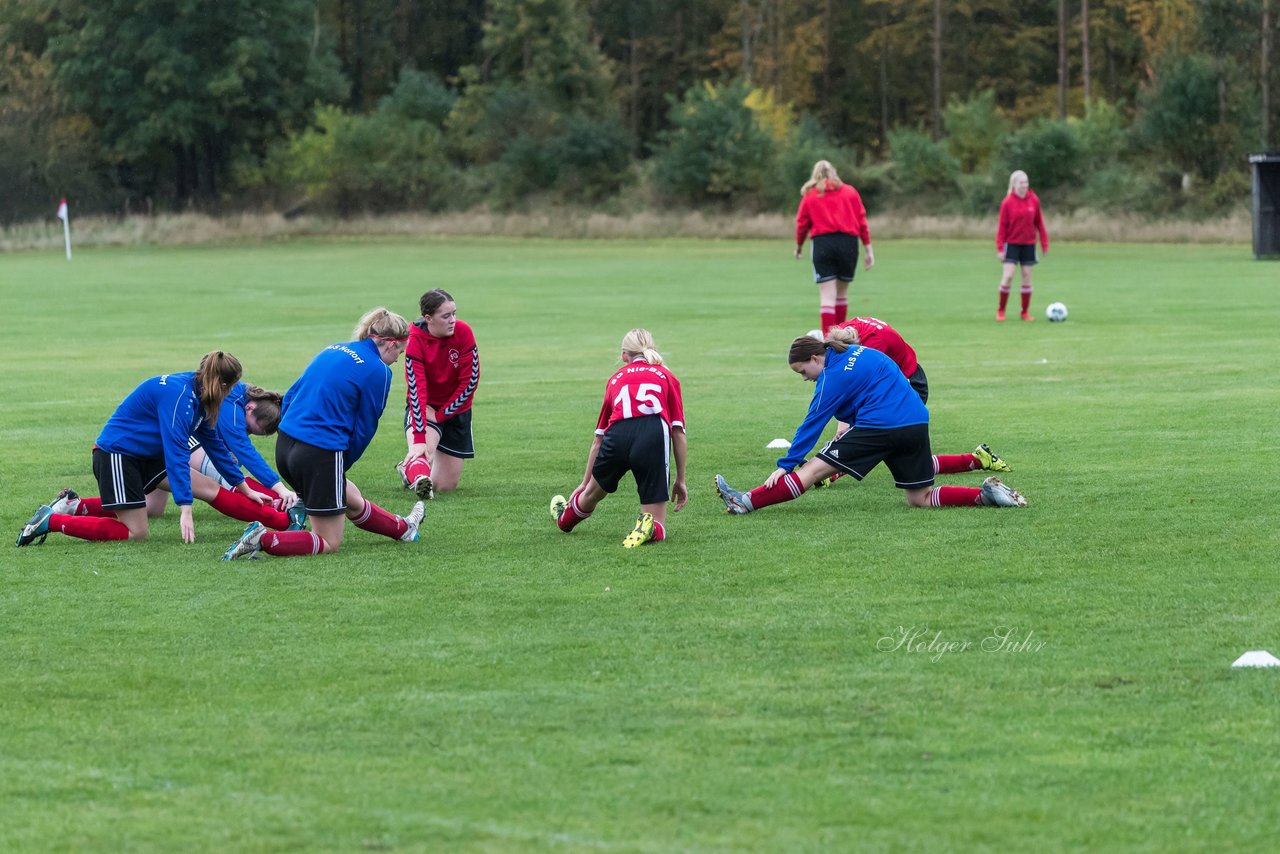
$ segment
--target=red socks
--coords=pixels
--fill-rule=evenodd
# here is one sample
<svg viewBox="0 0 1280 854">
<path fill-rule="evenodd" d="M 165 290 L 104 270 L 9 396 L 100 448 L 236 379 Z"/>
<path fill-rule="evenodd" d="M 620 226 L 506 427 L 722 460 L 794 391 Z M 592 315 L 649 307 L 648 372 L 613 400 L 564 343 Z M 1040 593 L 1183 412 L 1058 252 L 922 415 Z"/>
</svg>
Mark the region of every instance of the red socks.
<svg viewBox="0 0 1280 854">
<path fill-rule="evenodd" d="M 49 529 L 80 539 L 95 541 L 127 540 L 129 536 L 129 528 L 116 519 L 103 516 L 75 516 L 64 514 L 54 514 L 49 517 Z M 100 509 L 100 499 L 91 499 L 97 502 Z"/>
<path fill-rule="evenodd" d="M 847 298 L 840 298 L 838 297 L 835 302 L 834 310 L 835 310 L 834 322 L 838 325 L 844 323 L 848 317 L 848 303 Z"/>
<path fill-rule="evenodd" d="M 411 461 L 403 473 L 411 486 L 418 478 L 424 476 L 431 477 L 431 468 L 425 457 L 419 457 Z"/>
<path fill-rule="evenodd" d="M 998 307 L 1001 312 L 1006 310 L 1007 305 L 1010 294 L 1010 288 L 1006 287 L 1002 287 L 999 291 L 999 302 Z"/>
<path fill-rule="evenodd" d="M 960 455 L 937 455 L 933 456 L 935 474 L 943 474 L 967 472 L 980 468 L 980 463 L 973 454 L 962 454 Z"/>
<path fill-rule="evenodd" d="M 274 556 L 305 556 L 321 554 L 324 550 L 324 541 L 311 531 L 287 531 L 285 532 L 268 532 L 263 534 L 260 543 L 263 551 Z"/>
<path fill-rule="evenodd" d="M 836 324 L 836 313 L 834 308 L 825 306 L 820 306 L 820 324 L 819 331 L 825 337 L 830 327 Z"/>
<path fill-rule="evenodd" d="M 579 492 L 575 491 L 571 497 L 569 502 L 557 521 L 557 526 L 563 531 L 567 533 L 573 530 L 576 525 L 588 518 L 592 514 L 583 512 L 580 508 L 578 501 Z"/>
<path fill-rule="evenodd" d="M 803 493 L 804 489 L 798 476 L 793 472 L 781 477 L 771 488 L 762 486 L 750 491 L 749 497 L 754 510 L 796 499 Z"/>
<path fill-rule="evenodd" d="M 1023 315 L 1028 314 L 1031 300 L 1032 292 L 1031 288 L 1023 288 L 1020 293 L 1021 299 L 1021 311 Z"/>
<path fill-rule="evenodd" d="M 274 509 L 271 505 L 259 505 L 239 493 L 220 488 L 216 496 L 208 504 L 222 514 L 241 521 L 251 522 L 257 521 L 272 529 L 281 530 L 287 529 L 290 523 L 287 514 Z"/>
<path fill-rule="evenodd" d="M 930 492 L 929 501 L 931 507 L 976 506 L 982 506 L 981 490 L 975 487 L 944 486 L 935 488 Z"/>
<path fill-rule="evenodd" d="M 103 510 L 101 506 L 102 501 L 100 497 L 88 497 L 86 498 L 81 498 L 75 513 L 70 515 L 97 517 L 116 518 L 114 511 Z"/>
<path fill-rule="evenodd" d="M 358 515 L 350 518 L 355 526 L 364 530 L 394 539 L 398 539 L 408 531 L 408 525 L 404 519 L 381 508 L 366 499 L 364 506 Z"/>
<path fill-rule="evenodd" d="M 663 542 L 666 538 L 665 528 L 663 524 L 655 519 L 654 522 L 654 531 L 650 542 Z"/>
</svg>

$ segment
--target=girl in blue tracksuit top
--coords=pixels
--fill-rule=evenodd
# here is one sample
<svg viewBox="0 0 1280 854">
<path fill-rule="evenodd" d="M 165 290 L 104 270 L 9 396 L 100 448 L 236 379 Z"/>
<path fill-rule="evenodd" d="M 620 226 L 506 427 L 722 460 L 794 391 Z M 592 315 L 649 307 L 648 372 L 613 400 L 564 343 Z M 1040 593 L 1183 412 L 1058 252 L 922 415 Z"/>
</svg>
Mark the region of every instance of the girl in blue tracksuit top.
<svg viewBox="0 0 1280 854">
<path fill-rule="evenodd" d="M 374 436 L 389 395 L 392 376 L 390 368 L 403 353 L 409 338 L 409 326 L 405 318 L 379 307 L 367 313 L 357 325 L 351 342 L 332 344 L 320 352 L 285 394 L 276 448 L 276 465 L 285 481 L 297 490 L 313 526 L 311 531 L 266 532 L 261 525 L 253 525 L 224 553 L 224 559 L 253 558 L 259 551 L 278 556 L 309 555 L 338 551 L 344 535 L 344 515 L 360 528 L 405 541 L 416 541 L 424 507 L 420 501 L 406 517 L 397 516 L 364 499 L 356 485 L 345 475 L 365 451 Z"/>
<path fill-rule="evenodd" d="M 258 452 L 249 437 L 273 435 L 277 431 L 281 416 L 282 395 L 243 381 L 236 384 L 222 404 L 216 430 L 239 467 L 248 471 L 252 478 L 245 478 L 249 486 L 282 511 L 286 511 L 298 503 L 297 495 L 286 486 Z M 192 479 L 193 492 L 198 499 L 210 500 L 209 495 L 203 493 L 216 492 L 218 487 L 232 489 L 232 485 L 222 478 L 212 460 L 207 456 L 197 440 L 192 437 L 191 466 L 194 473 L 209 479 L 207 483 L 197 476 Z M 148 515 L 154 518 L 164 515 L 167 493 L 158 489 L 147 496 Z"/>
<path fill-rule="evenodd" d="M 247 486 L 216 429 L 222 403 L 242 375 L 241 363 L 231 355 L 218 350 L 205 355 L 196 371 L 162 375 L 143 382 L 116 409 L 97 438 L 93 452 L 93 466 L 100 490 L 99 498 L 81 498 L 67 489 L 48 505 L 43 505 L 24 528 L 17 545 L 42 542 L 50 530 L 89 540 L 145 539 L 149 533 L 145 496 L 159 487 L 168 489 L 181 509 L 180 526 L 183 542 L 193 542 L 195 534 L 191 511 L 193 499 L 189 441 L 194 437 L 202 443 L 212 463 L 241 496 L 220 489 L 208 501 L 223 512 L 239 513 L 256 519 L 263 500 Z"/>
<path fill-rule="evenodd" d="M 806 380 L 815 382 L 815 391 L 806 417 L 797 429 L 789 452 L 778 460 L 778 467 L 759 488 L 746 492 L 731 488 L 720 475 L 716 475 L 716 487 L 729 513 L 739 515 L 799 497 L 807 489 L 839 472 L 861 479 L 883 461 L 911 506 L 1026 506 L 1023 496 L 991 476 L 979 487 L 933 486 L 935 472 L 928 431 L 929 412 L 898 366 L 882 352 L 860 345 L 855 328 L 834 327 L 823 342 L 806 335 L 794 340 L 787 358 L 790 368 Z M 804 460 L 832 417 L 850 426 L 821 448 L 811 460 Z"/>
</svg>

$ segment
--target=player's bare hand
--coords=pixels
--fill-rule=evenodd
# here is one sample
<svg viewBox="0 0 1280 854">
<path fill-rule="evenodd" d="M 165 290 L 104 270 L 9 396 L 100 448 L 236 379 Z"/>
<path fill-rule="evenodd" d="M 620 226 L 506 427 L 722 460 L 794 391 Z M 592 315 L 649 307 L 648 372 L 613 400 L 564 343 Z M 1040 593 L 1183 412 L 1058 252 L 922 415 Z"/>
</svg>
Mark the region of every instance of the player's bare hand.
<svg viewBox="0 0 1280 854">
<path fill-rule="evenodd" d="M 777 467 L 766 479 L 763 486 L 767 488 L 774 486 L 778 481 L 779 479 L 787 474 L 786 470 Z"/>
<path fill-rule="evenodd" d="M 688 500 L 688 491 L 685 482 L 681 480 L 677 480 L 673 485 L 672 490 L 672 497 L 674 501 L 674 511 L 679 512 L 686 504 Z"/>
<path fill-rule="evenodd" d="M 802 247 L 798 246 L 795 250 L 794 255 L 795 260 L 801 260 L 802 256 Z"/>
<path fill-rule="evenodd" d="M 422 458 L 429 460 L 427 446 L 425 443 L 414 443 L 408 446 L 408 451 L 401 465 L 406 467 L 412 462 L 417 459 Z"/>
<path fill-rule="evenodd" d="M 190 505 L 185 505 L 180 508 L 180 526 L 181 536 L 184 543 L 193 543 L 195 540 L 194 524 L 192 516 L 192 509 Z"/>
<path fill-rule="evenodd" d="M 868 270 L 874 266 L 875 262 L 874 254 L 870 246 L 867 246 L 864 261 L 864 268 Z"/>
<path fill-rule="evenodd" d="M 278 496 L 278 509 L 282 511 L 287 511 L 296 505 L 299 499 L 295 491 L 282 487 L 276 491 Z"/>
</svg>

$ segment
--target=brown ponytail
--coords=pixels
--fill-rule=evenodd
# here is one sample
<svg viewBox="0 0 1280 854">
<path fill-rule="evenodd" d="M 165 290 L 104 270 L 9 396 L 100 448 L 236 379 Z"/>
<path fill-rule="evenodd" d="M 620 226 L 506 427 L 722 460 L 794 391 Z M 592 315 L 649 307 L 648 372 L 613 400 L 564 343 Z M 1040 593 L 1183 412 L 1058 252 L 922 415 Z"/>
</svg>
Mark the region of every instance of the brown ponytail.
<svg viewBox="0 0 1280 854">
<path fill-rule="evenodd" d="M 242 376 L 242 365 L 236 357 L 223 351 L 213 351 L 202 357 L 196 372 L 196 385 L 203 413 L 210 426 L 216 425 L 221 404 Z"/>
<path fill-rule="evenodd" d="M 843 353 L 853 346 L 857 346 L 861 343 L 857 331 L 852 327 L 841 327 L 835 326 L 830 329 L 825 340 L 819 341 L 809 335 L 801 336 L 793 340 L 787 356 L 789 365 L 807 362 L 815 356 L 824 355 L 828 347 L 839 353 Z"/>
</svg>

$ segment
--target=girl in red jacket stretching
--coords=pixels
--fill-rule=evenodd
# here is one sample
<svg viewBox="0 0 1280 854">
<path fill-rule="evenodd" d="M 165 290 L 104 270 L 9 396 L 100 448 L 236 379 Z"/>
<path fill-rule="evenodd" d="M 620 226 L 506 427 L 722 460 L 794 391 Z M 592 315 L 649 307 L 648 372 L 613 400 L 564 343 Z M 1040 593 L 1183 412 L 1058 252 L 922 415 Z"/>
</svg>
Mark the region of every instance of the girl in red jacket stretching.
<svg viewBox="0 0 1280 854">
<path fill-rule="evenodd" d="M 1040 200 L 1030 188 L 1026 172 L 1019 170 L 1011 173 L 1008 192 L 1000 208 L 996 241 L 998 258 L 1003 262 L 1003 272 L 999 288 L 999 299 L 997 321 L 1004 321 L 1015 266 L 1021 266 L 1021 320 L 1033 321 L 1029 310 L 1032 291 L 1032 268 L 1037 262 L 1035 247 L 1038 233 L 1042 252 L 1047 254 L 1049 242 L 1042 215 Z"/>
<path fill-rule="evenodd" d="M 406 488 L 413 489 L 423 501 L 432 498 L 436 491 L 451 491 L 457 488 L 465 460 L 475 457 L 471 426 L 471 410 L 480 374 L 480 366 L 476 341 L 470 326 L 457 318 L 457 305 L 449 293 L 437 288 L 424 293 L 420 299 L 421 319 L 411 325 L 408 347 L 405 353 L 406 400 L 405 428 L 408 452 L 398 467 Z"/>
<path fill-rule="evenodd" d="M 858 253 L 857 245 L 859 238 L 866 248 L 864 265 L 868 270 L 875 264 L 865 209 L 861 197 L 855 188 L 842 182 L 832 164 L 824 159 L 814 165 L 811 177 L 801 188 L 802 198 L 796 214 L 796 240 L 795 259 L 800 260 L 806 237 L 812 235 L 811 254 L 815 282 L 819 285 L 820 305 L 820 332 L 825 335 L 830 326 L 842 323 L 847 319 L 848 310 L 847 291 L 855 273 Z"/>
</svg>

